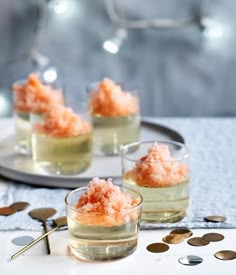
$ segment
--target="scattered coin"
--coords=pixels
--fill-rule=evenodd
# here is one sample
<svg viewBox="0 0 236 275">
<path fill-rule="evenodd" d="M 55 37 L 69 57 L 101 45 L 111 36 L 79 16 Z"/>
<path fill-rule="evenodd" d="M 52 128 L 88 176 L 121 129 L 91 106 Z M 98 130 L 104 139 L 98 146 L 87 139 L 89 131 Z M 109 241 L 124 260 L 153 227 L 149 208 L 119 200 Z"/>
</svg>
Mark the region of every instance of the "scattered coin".
<svg viewBox="0 0 236 275">
<path fill-rule="evenodd" d="M 156 253 L 161 253 L 166 251 L 169 250 L 169 246 L 167 244 L 161 243 L 151 243 L 153 244 L 149 244 L 146 248 L 149 252 Z"/>
<path fill-rule="evenodd" d="M 203 262 L 203 259 L 201 257 L 193 255 L 187 255 L 189 256 L 179 258 L 178 260 L 179 262 L 180 263 L 184 265 L 192 266 L 197 265 Z"/>
<path fill-rule="evenodd" d="M 206 234 L 205 234 L 201 237 L 205 240 L 211 242 L 216 242 L 220 241 L 224 239 L 224 236 L 222 234 L 216 233 L 208 233 Z"/>
<path fill-rule="evenodd" d="M 208 222 L 213 222 L 217 223 L 218 222 L 222 222 L 226 221 L 226 217 L 222 216 L 206 216 L 208 217 L 204 217 L 204 220 Z"/>
<path fill-rule="evenodd" d="M 185 236 L 180 234 L 170 234 L 168 235 L 164 237 L 163 236 L 163 240 L 162 238 L 163 242 L 170 244 L 178 244 L 184 241 L 185 240 Z"/>
<path fill-rule="evenodd" d="M 29 236 L 19 236 L 21 237 L 17 237 L 13 239 L 12 240 L 11 242 L 15 245 L 19 246 L 23 246 L 27 245 L 34 240 L 33 237 Z"/>
<path fill-rule="evenodd" d="M 7 206 L 5 207 L 1 207 L 0 210 L 0 215 L 4 216 L 8 216 L 13 214 L 16 213 L 16 210 L 13 209 Z"/>
<path fill-rule="evenodd" d="M 27 202 L 16 202 L 12 204 L 9 206 L 9 207 L 17 211 L 22 211 L 26 209 L 30 204 Z"/>
<path fill-rule="evenodd" d="M 175 229 L 170 232 L 170 234 L 178 234 L 186 236 L 184 237 L 186 238 L 191 237 L 193 235 L 192 231 L 187 228 L 177 228 L 179 229 Z"/>
<path fill-rule="evenodd" d="M 191 238 L 186 242 L 190 245 L 195 246 L 204 246 L 209 244 L 209 241 L 206 240 L 201 237 L 193 237 L 195 238 Z"/>
<path fill-rule="evenodd" d="M 231 260 L 236 259 L 236 253 L 235 251 L 227 250 L 221 250 L 223 251 L 219 251 L 214 254 L 215 257 L 220 260 Z"/>
</svg>

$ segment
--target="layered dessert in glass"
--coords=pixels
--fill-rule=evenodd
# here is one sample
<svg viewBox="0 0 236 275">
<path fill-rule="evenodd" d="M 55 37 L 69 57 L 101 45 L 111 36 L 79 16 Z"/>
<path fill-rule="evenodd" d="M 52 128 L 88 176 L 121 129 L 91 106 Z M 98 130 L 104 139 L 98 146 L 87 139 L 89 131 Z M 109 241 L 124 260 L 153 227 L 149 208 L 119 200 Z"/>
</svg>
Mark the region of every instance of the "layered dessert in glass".
<svg viewBox="0 0 236 275">
<path fill-rule="evenodd" d="M 139 219 L 141 214 L 142 196 L 137 192 L 129 188 L 114 185 L 111 179 L 103 180 L 105 179 L 94 178 L 87 186 L 79 188 L 69 193 L 65 199 L 66 205 L 68 223 L 69 237 L 69 247 L 71 252 L 76 258 L 81 259 L 100 261 L 109 260 L 113 260 L 126 257 L 134 252 L 137 246 L 137 241 L 139 225 Z"/>
<path fill-rule="evenodd" d="M 189 202 L 189 153 L 187 147 L 183 144 L 177 142 L 167 141 L 157 142 L 152 141 L 148 142 L 143 142 L 126 145 L 121 149 L 122 163 L 123 185 L 134 189 L 141 193 L 143 197 L 143 203 L 142 222 L 152 223 L 175 222 L 181 220 L 185 215 Z"/>
<path fill-rule="evenodd" d="M 140 118 L 138 97 L 136 91 L 126 91 L 122 90 L 121 86 L 112 81 L 111 79 L 105 78 L 104 80 L 97 84 L 95 88 L 89 91 L 89 107 L 92 117 L 94 128 L 94 153 L 100 155 L 115 155 L 119 153 L 121 145 L 131 143 L 139 140 L 140 132 Z"/>
<path fill-rule="evenodd" d="M 73 112 L 73 110 L 60 105 L 55 105 L 45 113 L 41 121 L 37 118 L 32 117 L 32 152 L 33 160 L 42 168 L 49 173 L 58 174 L 76 174 L 85 171 L 91 164 L 93 153 L 93 136 L 92 127 L 88 117 L 84 114 L 79 115 Z"/>
<path fill-rule="evenodd" d="M 39 74 L 30 74 L 26 80 L 22 80 L 17 82 L 13 84 L 12 88 L 13 92 L 14 108 L 15 132 L 16 140 L 16 148 L 19 152 L 24 153 L 29 153 L 31 145 L 31 132 L 30 113 L 34 113 L 40 116 L 49 109 L 52 105 L 57 104 L 63 104 L 64 100 L 62 91 L 53 89 L 51 85 L 44 85 L 39 78 Z"/>
</svg>

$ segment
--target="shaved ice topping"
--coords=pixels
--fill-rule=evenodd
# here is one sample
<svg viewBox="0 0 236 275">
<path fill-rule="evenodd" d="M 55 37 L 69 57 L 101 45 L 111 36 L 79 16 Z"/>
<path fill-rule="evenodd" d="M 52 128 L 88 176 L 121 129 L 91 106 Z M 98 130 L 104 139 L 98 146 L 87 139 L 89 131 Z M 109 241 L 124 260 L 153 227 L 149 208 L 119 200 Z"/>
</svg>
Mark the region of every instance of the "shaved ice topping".
<svg viewBox="0 0 236 275">
<path fill-rule="evenodd" d="M 90 109 L 93 115 L 98 115 L 112 117 L 120 116 L 124 116 L 136 114 L 139 110 L 138 103 L 138 99 L 128 91 L 123 91 L 120 86 L 110 79 L 106 78 L 98 84 L 98 88 L 91 93 Z"/>
<path fill-rule="evenodd" d="M 171 156 L 168 146 L 163 144 L 159 144 L 155 142 L 148 151 L 148 154 L 139 159 L 136 163 L 134 168 L 125 174 L 125 178 L 130 178 L 134 180 L 137 185 L 145 187 L 166 187 L 174 185 L 182 182 L 187 180 L 189 175 L 189 170 L 187 165 L 179 162 Z"/>
<path fill-rule="evenodd" d="M 92 128 L 90 123 L 84 120 L 78 115 L 73 112 L 72 109 L 59 105 L 55 105 L 49 110 L 45 113 L 44 118 L 44 124 L 38 123 L 34 125 L 35 132 L 39 133 L 46 134 L 56 137 L 72 137 L 84 134 L 86 134 L 92 131 Z"/>
<path fill-rule="evenodd" d="M 85 193 L 81 196 L 77 202 L 74 207 L 80 211 L 77 217 L 78 221 L 87 225 L 114 226 L 120 225 L 125 223 L 130 222 L 138 218 L 138 211 L 135 207 L 141 203 L 140 199 L 135 199 L 128 193 L 122 192 L 119 186 L 114 186 L 111 179 L 104 180 L 97 178 L 93 178 L 88 185 Z"/>
<path fill-rule="evenodd" d="M 14 95 L 15 99 L 14 106 L 17 111 L 26 112 L 42 113 L 47 111 L 52 105 L 58 104 L 63 105 L 64 103 L 63 94 L 61 90 L 55 90 L 49 85 L 44 85 L 39 79 L 39 75 L 31 73 L 25 83 L 19 84 L 17 83 L 13 84 L 12 88 Z"/>
</svg>

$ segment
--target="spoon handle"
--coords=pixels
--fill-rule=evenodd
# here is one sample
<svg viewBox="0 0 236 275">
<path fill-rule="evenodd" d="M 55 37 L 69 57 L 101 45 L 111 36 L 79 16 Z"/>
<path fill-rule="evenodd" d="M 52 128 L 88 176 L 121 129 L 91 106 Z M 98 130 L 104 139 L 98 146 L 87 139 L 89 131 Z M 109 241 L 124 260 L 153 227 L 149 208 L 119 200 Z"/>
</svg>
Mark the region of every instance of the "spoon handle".
<svg viewBox="0 0 236 275">
<path fill-rule="evenodd" d="M 30 248 L 45 237 L 49 235 L 51 233 L 55 231 L 59 226 L 57 226 L 47 232 L 36 239 L 20 250 L 11 256 L 11 260 L 15 258 Z"/>
<path fill-rule="evenodd" d="M 51 253 L 50 245 L 48 235 L 46 235 L 45 238 L 47 250 L 47 254 L 50 255 Z M 45 221 L 43 221 L 44 234 L 45 233 L 49 232 L 48 231 L 47 225 Z"/>
</svg>

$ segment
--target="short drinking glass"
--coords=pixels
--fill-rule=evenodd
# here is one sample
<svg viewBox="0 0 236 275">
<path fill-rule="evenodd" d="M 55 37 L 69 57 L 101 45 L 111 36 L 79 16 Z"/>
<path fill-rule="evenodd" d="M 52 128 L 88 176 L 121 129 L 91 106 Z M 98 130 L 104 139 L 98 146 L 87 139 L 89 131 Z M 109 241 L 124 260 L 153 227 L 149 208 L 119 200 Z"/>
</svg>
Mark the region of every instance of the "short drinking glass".
<svg viewBox="0 0 236 275">
<path fill-rule="evenodd" d="M 124 145 L 121 150 L 122 162 L 123 185 L 134 189 L 141 193 L 143 197 L 143 209 L 141 218 L 142 222 L 153 223 L 177 222 L 183 218 L 188 207 L 189 201 L 189 151 L 185 145 L 177 142 L 167 141 L 145 141 Z"/>
<path fill-rule="evenodd" d="M 140 131 L 140 114 L 138 96 L 137 90 L 124 88 L 124 86 L 116 83 L 109 79 L 106 78 L 99 83 L 93 83 L 89 86 L 88 91 L 89 108 L 94 128 L 94 153 L 98 155 L 116 155 L 120 153 L 120 146 L 123 144 L 127 144 L 132 142 L 139 141 Z"/>
<path fill-rule="evenodd" d="M 68 223 L 69 237 L 69 247 L 72 254 L 75 258 L 96 261 L 100 261 L 113 260 L 126 257 L 131 254 L 136 250 L 139 225 L 139 221 L 141 214 L 142 196 L 137 191 L 121 186 L 120 190 L 139 202 L 131 208 L 111 214 L 107 214 L 96 212 L 88 212 L 79 210 L 75 206 L 78 199 L 86 192 L 86 187 L 79 188 L 69 193 L 65 199 Z"/>
</svg>

